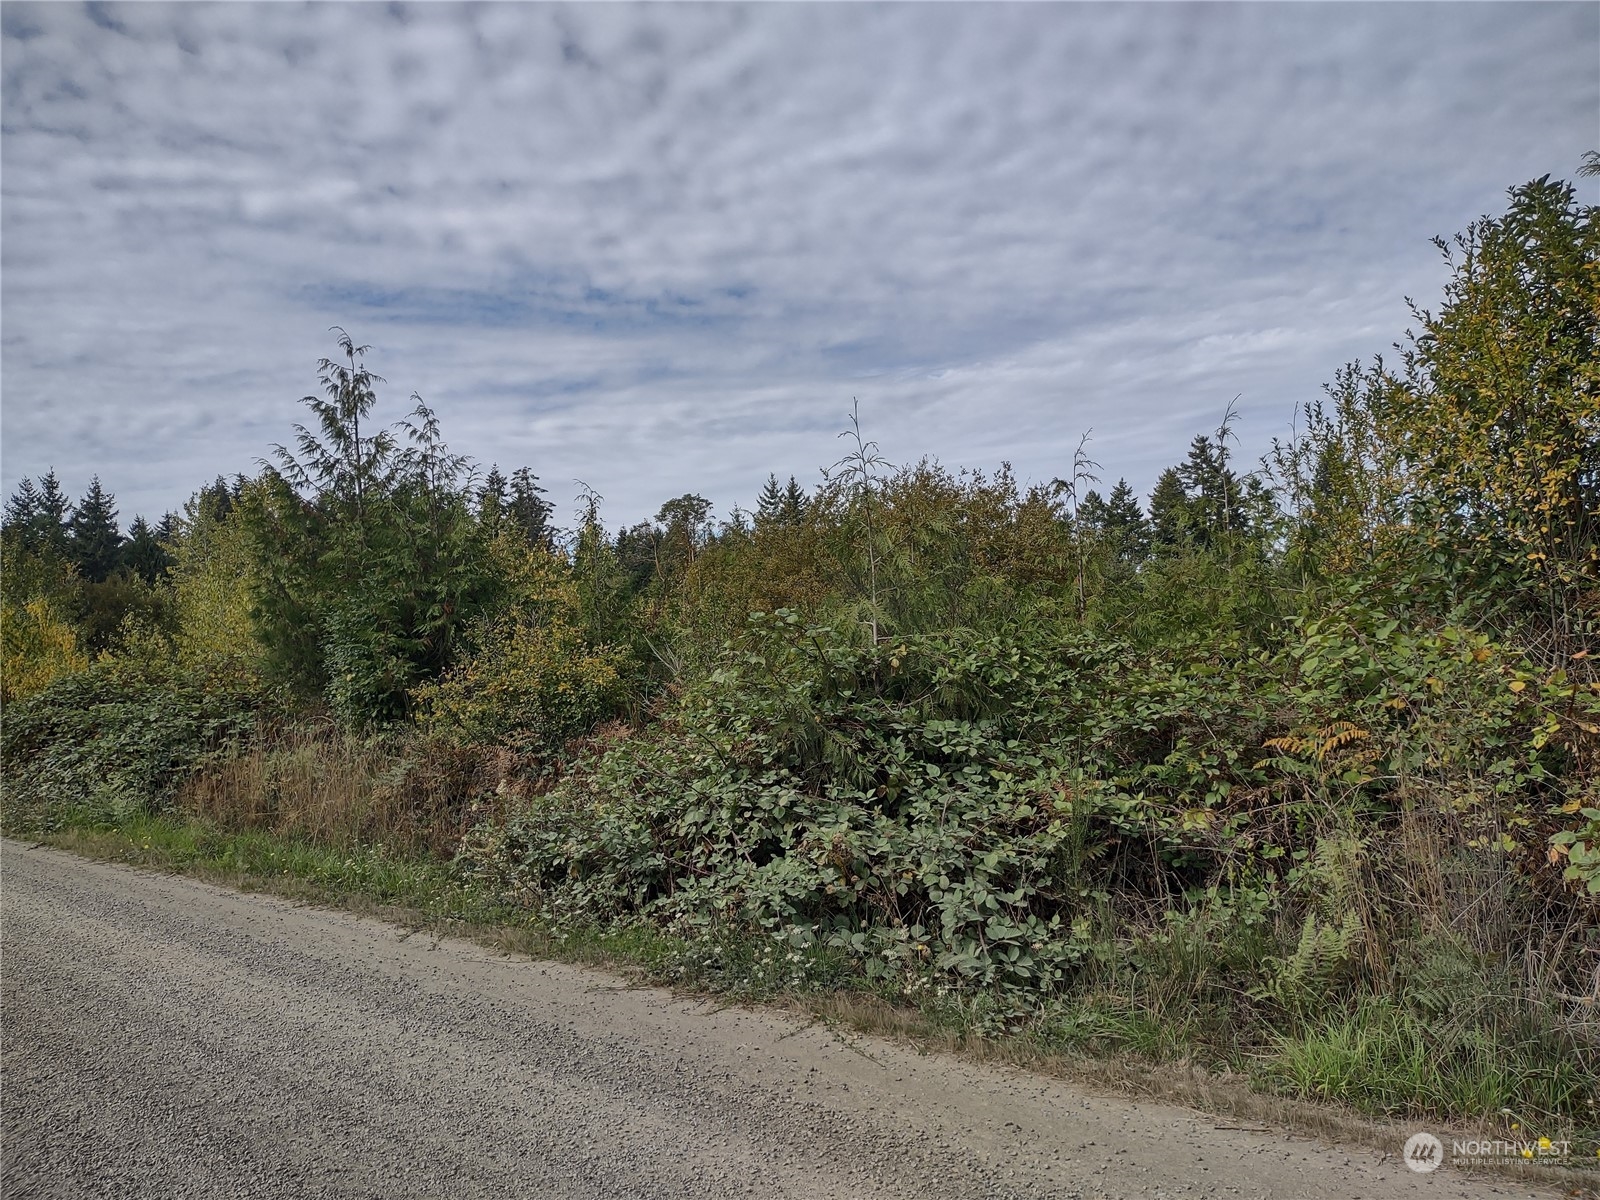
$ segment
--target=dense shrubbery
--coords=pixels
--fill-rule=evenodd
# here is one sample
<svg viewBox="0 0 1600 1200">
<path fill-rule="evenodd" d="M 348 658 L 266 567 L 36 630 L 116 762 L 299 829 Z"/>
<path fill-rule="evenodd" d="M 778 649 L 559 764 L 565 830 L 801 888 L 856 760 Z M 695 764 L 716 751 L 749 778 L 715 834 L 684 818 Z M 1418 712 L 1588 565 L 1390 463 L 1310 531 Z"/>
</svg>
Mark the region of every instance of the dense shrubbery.
<svg viewBox="0 0 1600 1200">
<path fill-rule="evenodd" d="M 1593 1122 L 1600 1032 L 1600 528 L 1600 300 L 1595 217 L 1565 186 L 1539 180 L 1469 235 L 1439 315 L 1422 313 L 1402 368 L 1348 366 L 1257 473 L 1235 469 L 1228 418 L 1160 479 L 1145 511 L 1124 482 L 1100 496 L 1085 451 L 1049 486 L 919 463 L 896 470 L 852 427 L 852 450 L 812 492 L 771 480 L 755 511 L 715 526 L 700 496 L 668 500 L 654 520 L 608 535 L 593 497 L 573 534 L 560 536 L 530 472 L 473 478 L 419 400 L 409 421 L 377 430 L 375 382 L 347 338 L 295 449 L 256 479 L 216 484 L 116 553 L 99 485 L 71 518 L 51 476 L 15 496 L 6 517 L 4 763 L 8 820 L 105 819 L 140 808 L 335 846 L 383 845 L 453 860 L 459 877 L 544 923 L 665 930 L 702 949 L 694 979 L 874 988 L 1047 1040 L 1254 1063 L 1272 1085 L 1390 1110 L 1539 1114 Z"/>
</svg>

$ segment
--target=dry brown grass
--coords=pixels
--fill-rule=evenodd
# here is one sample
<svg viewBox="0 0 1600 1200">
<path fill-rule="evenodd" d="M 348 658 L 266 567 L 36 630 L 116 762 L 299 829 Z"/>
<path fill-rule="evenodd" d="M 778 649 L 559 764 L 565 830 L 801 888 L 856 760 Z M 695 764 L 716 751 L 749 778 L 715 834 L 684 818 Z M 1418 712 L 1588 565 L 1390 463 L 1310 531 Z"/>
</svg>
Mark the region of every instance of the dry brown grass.
<svg viewBox="0 0 1600 1200">
<path fill-rule="evenodd" d="M 494 747 L 462 747 L 440 739 L 414 739 L 401 744 L 359 740 L 321 729 L 292 731 L 252 745 L 237 756 L 193 775 L 181 788 L 176 801 L 183 812 L 227 831 L 260 831 L 338 848 L 370 843 L 450 859 L 468 828 L 479 821 L 500 818 L 506 805 L 540 786 L 535 764 L 510 750 Z"/>
</svg>

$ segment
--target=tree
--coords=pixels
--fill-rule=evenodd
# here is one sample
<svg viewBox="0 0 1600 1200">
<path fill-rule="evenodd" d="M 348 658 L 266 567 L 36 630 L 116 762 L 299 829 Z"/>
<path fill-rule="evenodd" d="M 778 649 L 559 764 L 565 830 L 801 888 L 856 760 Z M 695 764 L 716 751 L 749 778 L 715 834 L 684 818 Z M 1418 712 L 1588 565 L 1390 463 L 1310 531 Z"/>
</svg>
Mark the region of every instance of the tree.
<svg viewBox="0 0 1600 1200">
<path fill-rule="evenodd" d="M 96 475 L 68 523 L 69 543 L 69 557 L 84 580 L 93 583 L 102 583 L 120 568 L 123 540 L 117 520 L 114 497 L 103 489 Z"/>
<path fill-rule="evenodd" d="M 1166 549 L 1174 549 L 1185 544 L 1189 539 L 1192 521 L 1189 498 L 1177 467 L 1169 467 L 1160 475 L 1149 500 L 1149 516 L 1153 546 Z"/>
<path fill-rule="evenodd" d="M 7 532 L 16 535 L 26 544 L 30 544 L 34 534 L 34 526 L 39 515 L 40 495 L 31 477 L 24 477 L 5 506 L 2 527 Z"/>
<path fill-rule="evenodd" d="M 1557 609 L 1566 604 L 1560 597 L 1592 589 L 1600 572 L 1600 208 L 1576 203 L 1574 186 L 1545 177 L 1512 189 L 1506 215 L 1477 221 L 1453 240 L 1435 239 L 1452 273 L 1438 314 L 1412 306 L 1421 331 L 1410 333 L 1403 351 L 1403 374 L 1389 393 L 1383 423 L 1409 470 L 1415 522 L 1456 552 L 1493 558 L 1540 589 Z"/>
<path fill-rule="evenodd" d="M 690 493 L 665 502 L 658 511 L 655 520 L 660 528 L 658 543 L 658 573 L 665 578 L 692 565 L 698 550 L 705 545 L 711 534 L 712 502 L 697 494 Z"/>
<path fill-rule="evenodd" d="M 1114 487 L 1099 519 L 1099 527 L 1108 544 L 1119 557 L 1130 562 L 1140 562 L 1149 554 L 1150 536 L 1149 525 L 1132 489 L 1125 479 L 1119 479 Z"/>
<path fill-rule="evenodd" d="M 554 532 L 548 523 L 554 507 L 543 498 L 546 490 L 538 484 L 538 477 L 525 466 L 515 471 L 511 477 L 509 497 L 505 510 L 506 518 L 531 546 L 549 546 Z"/>
<path fill-rule="evenodd" d="M 171 557 L 154 529 L 141 516 L 136 516 L 130 527 L 128 543 L 123 553 L 123 564 L 147 584 L 153 584 L 160 578 L 165 577 L 171 564 Z"/>
<path fill-rule="evenodd" d="M 780 487 L 775 474 L 771 474 L 758 495 L 756 517 L 758 527 L 796 527 L 804 521 L 808 506 L 807 496 L 792 474 L 789 478 L 787 485 Z"/>
<path fill-rule="evenodd" d="M 785 525 L 791 527 L 797 526 L 803 522 L 808 511 L 809 503 L 804 490 L 798 484 L 795 477 L 791 475 L 784 489 L 779 509 L 780 520 Z"/>
<path fill-rule="evenodd" d="M 1216 440 L 1207 435 L 1198 435 L 1192 440 L 1188 456 L 1177 472 L 1190 503 L 1188 509 L 1192 535 L 1199 544 L 1207 548 L 1218 548 L 1230 537 L 1245 532 L 1245 517 L 1243 503 L 1244 490 L 1240 480 L 1230 467 L 1225 435 L 1226 423 Z"/>
<path fill-rule="evenodd" d="M 491 468 L 479 488 L 477 495 L 479 519 L 491 538 L 499 534 L 509 500 L 508 482 L 495 463 Z"/>
<path fill-rule="evenodd" d="M 245 492 L 245 517 L 256 551 L 257 626 L 268 649 L 272 672 L 304 694 L 322 689 L 346 724 L 360 726 L 399 719 L 409 712 L 411 689 L 450 666 L 464 630 L 485 612 L 498 587 L 496 569 L 470 502 L 468 460 L 445 447 L 436 415 L 414 394 L 411 417 L 386 430 L 371 428 L 378 378 L 362 365 L 366 349 L 338 330 L 343 363 L 323 358 L 318 365 L 325 395 L 304 397 L 316 418 L 315 431 L 297 424 L 297 454 L 279 446 L 258 487 Z"/>
<path fill-rule="evenodd" d="M 34 544 L 47 548 L 59 556 L 67 557 L 69 538 L 68 524 L 71 513 L 71 506 L 61 488 L 55 472 L 51 468 L 41 479 L 35 521 Z"/>
<path fill-rule="evenodd" d="M 775 474 L 770 474 L 757 499 L 756 516 L 759 523 L 765 525 L 775 524 L 781 522 L 783 495 Z"/>
</svg>

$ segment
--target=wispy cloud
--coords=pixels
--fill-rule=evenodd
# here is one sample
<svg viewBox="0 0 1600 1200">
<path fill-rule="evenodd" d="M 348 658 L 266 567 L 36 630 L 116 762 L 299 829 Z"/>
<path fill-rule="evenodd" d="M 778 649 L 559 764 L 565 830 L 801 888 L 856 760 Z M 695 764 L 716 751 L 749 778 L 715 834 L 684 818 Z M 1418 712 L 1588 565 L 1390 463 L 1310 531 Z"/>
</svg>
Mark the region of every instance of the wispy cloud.
<svg viewBox="0 0 1600 1200">
<path fill-rule="evenodd" d="M 1142 487 L 1239 393 L 1247 448 L 1258 448 L 1345 358 L 1383 350 L 1405 327 L 1404 295 L 1434 296 L 1443 277 L 1427 238 L 1499 207 L 1505 186 L 1547 172 L 1568 174 L 1600 135 L 1600 11 L 1591 5 L 688 6 L 6 5 L 3 19 L 3 472 L 6 484 L 53 463 L 74 488 L 98 470 L 129 512 L 173 507 L 208 473 L 246 469 L 292 423 L 336 322 L 371 344 L 396 412 L 414 388 L 441 412 L 452 443 L 485 461 L 534 466 L 560 500 L 578 476 L 605 493 L 613 520 L 635 519 L 685 489 L 745 505 L 769 470 L 813 478 L 854 395 L 890 454 L 1057 475 L 1084 427 L 1095 427 L 1098 458 Z"/>
</svg>

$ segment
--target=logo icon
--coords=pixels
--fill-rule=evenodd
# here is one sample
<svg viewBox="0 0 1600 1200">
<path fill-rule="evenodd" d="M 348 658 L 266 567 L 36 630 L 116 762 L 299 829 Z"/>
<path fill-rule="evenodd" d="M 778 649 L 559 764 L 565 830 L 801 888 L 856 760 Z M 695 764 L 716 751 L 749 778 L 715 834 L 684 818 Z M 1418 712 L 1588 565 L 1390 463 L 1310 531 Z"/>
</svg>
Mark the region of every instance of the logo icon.
<svg viewBox="0 0 1600 1200">
<path fill-rule="evenodd" d="M 1416 1173 L 1430 1173 L 1439 1168 L 1443 1161 L 1443 1146 L 1439 1139 L 1427 1132 L 1420 1132 L 1411 1136 L 1406 1142 L 1403 1149 L 1403 1157 L 1407 1168 Z"/>
</svg>

